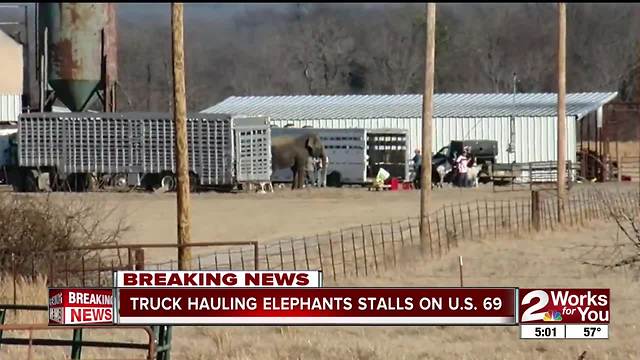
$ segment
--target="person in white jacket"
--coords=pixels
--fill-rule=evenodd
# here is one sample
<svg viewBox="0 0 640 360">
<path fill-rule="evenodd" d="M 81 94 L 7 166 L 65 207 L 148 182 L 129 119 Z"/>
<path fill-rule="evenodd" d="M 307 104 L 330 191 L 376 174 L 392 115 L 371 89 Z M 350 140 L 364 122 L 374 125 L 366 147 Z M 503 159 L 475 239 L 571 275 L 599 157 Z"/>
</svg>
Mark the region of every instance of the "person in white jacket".
<svg viewBox="0 0 640 360">
<path fill-rule="evenodd" d="M 458 174 L 457 183 L 459 187 L 469 187 L 468 181 L 468 177 L 467 177 L 470 153 L 470 147 L 465 146 L 461 155 L 459 155 L 455 161 L 457 165 Z"/>
<path fill-rule="evenodd" d="M 320 159 L 317 160 L 317 166 L 318 168 L 316 172 L 317 176 L 317 186 L 320 187 L 326 187 L 327 177 L 327 172 L 329 161 L 328 156 L 325 155 L 324 158 Z"/>
<path fill-rule="evenodd" d="M 305 177 L 304 186 L 306 187 L 313 186 L 315 181 L 317 171 L 316 170 L 315 162 L 315 158 L 311 157 L 309 157 L 307 161 L 306 167 L 305 170 Z"/>
</svg>

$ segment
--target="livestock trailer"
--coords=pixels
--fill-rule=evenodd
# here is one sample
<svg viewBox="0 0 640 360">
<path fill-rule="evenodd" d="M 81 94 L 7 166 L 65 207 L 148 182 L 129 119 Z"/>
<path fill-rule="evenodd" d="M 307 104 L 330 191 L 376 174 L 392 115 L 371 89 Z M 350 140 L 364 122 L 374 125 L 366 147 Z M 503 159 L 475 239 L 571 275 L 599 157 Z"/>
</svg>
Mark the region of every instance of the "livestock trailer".
<svg viewBox="0 0 640 360">
<path fill-rule="evenodd" d="M 32 113 L 21 115 L 18 125 L 18 163 L 11 173 L 11 182 L 17 190 L 30 191 L 67 186 L 80 190 L 89 190 L 100 184 L 121 188 L 140 186 L 153 189 L 162 188 L 169 190 L 175 187 L 174 121 L 169 113 Z M 269 182 L 271 174 L 270 126 L 268 117 L 260 116 L 247 117 L 224 114 L 189 114 L 187 121 L 189 167 L 192 185 L 199 186 L 229 187 L 245 183 Z"/>
<path fill-rule="evenodd" d="M 307 134 L 317 134 L 323 143 L 329 162 L 327 173 L 327 181 L 329 185 L 356 184 L 365 184 L 371 182 L 380 168 L 384 168 L 393 177 L 408 179 L 408 160 L 406 156 L 407 151 L 408 131 L 403 129 L 340 129 L 295 128 L 291 127 L 283 128 L 272 127 L 270 135 L 274 138 L 282 136 L 298 137 Z M 280 169 L 273 172 L 272 182 L 291 182 L 293 178 L 293 172 L 289 169 Z"/>
</svg>

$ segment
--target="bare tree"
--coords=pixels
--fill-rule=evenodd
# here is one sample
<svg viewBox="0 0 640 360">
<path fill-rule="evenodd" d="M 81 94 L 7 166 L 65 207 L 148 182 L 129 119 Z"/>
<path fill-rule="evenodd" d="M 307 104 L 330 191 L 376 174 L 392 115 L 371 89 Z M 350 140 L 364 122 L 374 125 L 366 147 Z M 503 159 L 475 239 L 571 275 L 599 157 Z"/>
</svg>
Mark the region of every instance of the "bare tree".
<svg viewBox="0 0 640 360">
<path fill-rule="evenodd" d="M 190 111 L 202 109 L 232 95 L 421 93 L 423 84 L 421 71 L 424 48 L 424 17 L 419 4 L 306 4 L 282 6 L 276 10 L 273 6 L 250 7 L 212 20 L 208 15 L 185 8 L 186 28 L 187 75 L 190 79 L 187 100 Z M 549 19 L 553 18 L 554 4 L 442 4 L 438 11 L 436 92 L 511 92 L 512 73 L 516 71 L 520 80 L 519 91 L 534 92 L 555 91 L 555 68 L 547 65 L 554 54 L 553 37 L 555 26 Z M 632 94 L 633 76 L 638 66 L 635 35 L 640 31 L 640 4 L 577 4 L 568 5 L 567 91 L 571 92 L 625 89 L 625 96 Z M 120 39 L 119 61 L 122 86 L 131 97 L 132 110 L 166 111 L 171 96 L 167 86 L 170 77 L 163 62 L 169 58 L 170 32 L 164 21 L 130 16 L 121 10 L 120 29 L 127 29 L 127 36 Z"/>
<path fill-rule="evenodd" d="M 607 269 L 624 268 L 629 268 L 640 270 L 640 213 L 639 209 L 640 205 L 640 199 L 637 194 L 633 195 L 624 202 L 620 202 L 620 195 L 616 196 L 612 196 L 604 192 L 599 192 L 597 197 L 600 203 L 604 204 L 607 210 L 608 217 L 616 223 L 618 230 L 614 244 L 602 246 L 593 246 L 589 251 L 600 250 L 598 255 L 599 261 L 583 261 L 583 263 Z"/>
</svg>

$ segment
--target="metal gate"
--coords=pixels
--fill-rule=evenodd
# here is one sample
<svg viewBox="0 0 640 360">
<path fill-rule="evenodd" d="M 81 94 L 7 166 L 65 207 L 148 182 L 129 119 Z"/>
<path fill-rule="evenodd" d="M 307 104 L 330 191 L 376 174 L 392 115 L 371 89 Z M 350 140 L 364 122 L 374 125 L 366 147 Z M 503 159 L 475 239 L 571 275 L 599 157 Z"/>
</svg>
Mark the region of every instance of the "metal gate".
<svg viewBox="0 0 640 360">
<path fill-rule="evenodd" d="M 233 119 L 233 126 L 235 134 L 236 181 L 240 183 L 247 182 L 268 182 L 271 178 L 271 131 L 268 118 L 260 117 L 237 117 Z"/>
</svg>

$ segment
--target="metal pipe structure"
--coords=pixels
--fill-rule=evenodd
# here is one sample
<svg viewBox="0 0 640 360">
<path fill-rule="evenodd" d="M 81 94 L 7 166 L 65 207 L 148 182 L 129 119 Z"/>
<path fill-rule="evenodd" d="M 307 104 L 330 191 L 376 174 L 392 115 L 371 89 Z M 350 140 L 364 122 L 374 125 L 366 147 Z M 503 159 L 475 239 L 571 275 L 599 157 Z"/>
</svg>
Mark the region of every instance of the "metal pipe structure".
<svg viewBox="0 0 640 360">
<path fill-rule="evenodd" d="M 436 7 L 436 3 L 427 3 L 426 8 L 426 42 L 425 65 L 425 84 L 423 97 L 422 146 L 422 160 L 420 188 L 420 234 L 422 253 L 426 251 L 426 245 L 428 241 L 428 222 L 424 220 L 429 214 L 429 209 L 431 201 L 431 171 L 432 163 L 431 159 L 432 145 L 432 127 L 433 105 L 434 81 L 435 51 L 435 35 Z"/>
<path fill-rule="evenodd" d="M 105 26 L 103 30 L 103 37 L 104 41 L 103 46 L 104 70 L 105 70 L 104 77 L 105 108 L 107 112 L 116 112 L 117 108 L 116 103 L 115 85 L 118 78 L 118 65 L 117 61 L 118 45 L 117 26 L 116 3 L 108 3 L 106 6 L 107 17 Z"/>
<path fill-rule="evenodd" d="M 558 105 L 557 132 L 558 136 L 557 151 L 558 152 L 557 181 L 558 221 L 564 223 L 564 217 L 566 198 L 566 186 L 565 182 L 566 174 L 566 104 L 565 100 L 566 90 L 566 3 L 558 3 L 558 47 L 557 51 L 558 89 Z"/>
<path fill-rule="evenodd" d="M 191 231 L 190 186 L 188 156 L 186 107 L 186 95 L 184 50 L 183 3 L 172 3 L 172 41 L 174 86 L 173 86 L 175 133 L 177 192 L 177 206 L 178 244 L 182 246 L 191 243 Z M 180 247 L 178 251 L 178 270 L 188 270 L 191 264 L 191 247 Z"/>
<path fill-rule="evenodd" d="M 510 154 L 514 153 L 514 163 L 515 161 L 515 136 L 516 138 L 515 129 L 516 105 L 516 101 L 517 79 L 517 75 L 515 71 L 513 74 L 513 113 L 510 119 L 510 124 L 509 122 L 510 130 L 510 138 L 508 147 L 507 152 L 508 157 L 507 157 L 509 164 L 511 161 L 511 156 Z"/>
</svg>

